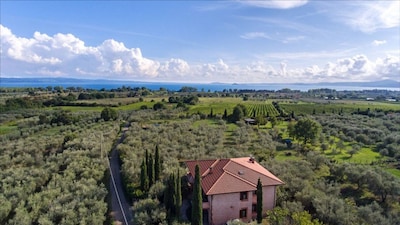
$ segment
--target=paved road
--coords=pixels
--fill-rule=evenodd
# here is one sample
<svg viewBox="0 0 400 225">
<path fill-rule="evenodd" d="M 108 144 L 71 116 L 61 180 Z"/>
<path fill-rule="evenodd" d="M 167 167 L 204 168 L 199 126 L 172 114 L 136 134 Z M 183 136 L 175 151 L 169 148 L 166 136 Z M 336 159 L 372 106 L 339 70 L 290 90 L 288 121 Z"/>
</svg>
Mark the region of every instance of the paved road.
<svg viewBox="0 0 400 225">
<path fill-rule="evenodd" d="M 111 200 L 113 220 L 117 222 L 116 224 L 133 225 L 132 218 L 133 220 L 133 215 L 130 204 L 124 194 L 122 180 L 121 181 L 120 168 L 118 151 L 114 148 L 111 153 L 110 160 L 110 180 Z M 125 134 L 123 133 L 118 143 L 119 144 L 123 139 Z"/>
</svg>

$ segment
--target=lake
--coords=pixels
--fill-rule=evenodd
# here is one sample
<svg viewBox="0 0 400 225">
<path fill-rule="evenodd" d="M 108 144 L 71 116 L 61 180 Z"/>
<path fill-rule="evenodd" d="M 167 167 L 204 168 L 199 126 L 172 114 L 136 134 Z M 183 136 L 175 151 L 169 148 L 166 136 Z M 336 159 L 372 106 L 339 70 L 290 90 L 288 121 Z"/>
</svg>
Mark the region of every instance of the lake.
<svg viewBox="0 0 400 225">
<path fill-rule="evenodd" d="M 227 90 L 231 89 L 244 90 L 242 89 L 255 90 L 268 90 L 275 91 L 287 88 L 293 90 L 307 91 L 311 89 L 328 88 L 340 91 L 347 90 L 352 90 L 356 91 L 361 90 L 372 90 L 374 89 L 400 91 L 400 87 L 396 84 L 383 86 L 384 85 L 378 85 L 374 86 L 372 82 L 356 83 L 320 83 L 308 84 L 304 83 L 300 84 L 288 83 L 252 83 L 242 84 L 214 83 L 195 83 L 161 82 L 122 81 L 118 80 L 88 80 L 80 79 L 58 78 L 0 78 L 0 87 L 34 87 L 61 86 L 65 88 L 70 87 L 81 87 L 87 89 L 94 89 L 98 90 L 103 88 L 108 90 L 111 89 L 115 89 L 123 86 L 128 87 L 145 87 L 151 90 L 159 90 L 161 87 L 171 91 L 178 91 L 184 86 L 194 87 L 198 90 L 210 91 L 210 92 Z"/>
</svg>

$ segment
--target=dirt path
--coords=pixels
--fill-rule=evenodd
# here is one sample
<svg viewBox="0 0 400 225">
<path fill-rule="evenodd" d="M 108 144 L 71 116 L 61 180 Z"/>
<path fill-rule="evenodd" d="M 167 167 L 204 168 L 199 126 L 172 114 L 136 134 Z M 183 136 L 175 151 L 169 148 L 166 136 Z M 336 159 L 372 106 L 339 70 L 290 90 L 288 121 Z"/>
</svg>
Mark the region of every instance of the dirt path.
<svg viewBox="0 0 400 225">
<path fill-rule="evenodd" d="M 111 153 L 109 161 L 110 169 L 110 180 L 111 202 L 113 220 L 116 221 L 116 224 L 133 225 L 132 218 L 133 220 L 133 214 L 129 202 L 124 194 L 120 171 L 119 156 L 115 146 Z M 117 144 L 121 143 L 125 135 L 125 130 Z"/>
</svg>

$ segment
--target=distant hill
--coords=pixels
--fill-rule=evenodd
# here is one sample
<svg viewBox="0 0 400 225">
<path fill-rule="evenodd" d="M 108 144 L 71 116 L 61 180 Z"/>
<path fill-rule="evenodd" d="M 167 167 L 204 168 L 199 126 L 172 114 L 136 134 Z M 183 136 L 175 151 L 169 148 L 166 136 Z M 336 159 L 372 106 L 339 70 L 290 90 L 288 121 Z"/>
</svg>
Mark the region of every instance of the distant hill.
<svg viewBox="0 0 400 225">
<path fill-rule="evenodd" d="M 392 80 L 387 80 L 389 79 L 385 80 L 376 81 L 366 82 L 325 82 L 317 83 L 325 86 L 351 86 L 370 87 L 385 87 L 400 88 L 400 82 Z"/>
</svg>

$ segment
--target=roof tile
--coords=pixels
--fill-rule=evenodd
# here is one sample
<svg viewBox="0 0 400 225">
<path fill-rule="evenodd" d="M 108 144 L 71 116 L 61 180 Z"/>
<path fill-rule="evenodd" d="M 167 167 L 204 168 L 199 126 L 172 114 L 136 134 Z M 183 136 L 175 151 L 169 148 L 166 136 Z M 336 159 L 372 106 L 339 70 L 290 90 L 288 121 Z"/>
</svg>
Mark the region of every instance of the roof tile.
<svg viewBox="0 0 400 225">
<path fill-rule="evenodd" d="M 258 178 L 261 179 L 263 186 L 280 185 L 284 184 L 281 180 L 274 175 L 258 163 L 254 161 L 251 161 L 249 157 L 245 157 L 241 158 L 222 159 L 200 160 L 185 161 L 190 173 L 194 175 L 195 167 L 198 163 L 200 169 L 200 173 L 202 176 L 202 188 L 205 194 L 209 195 L 235 192 L 250 191 L 256 190 Z"/>
</svg>

